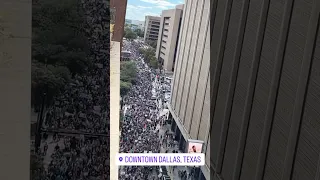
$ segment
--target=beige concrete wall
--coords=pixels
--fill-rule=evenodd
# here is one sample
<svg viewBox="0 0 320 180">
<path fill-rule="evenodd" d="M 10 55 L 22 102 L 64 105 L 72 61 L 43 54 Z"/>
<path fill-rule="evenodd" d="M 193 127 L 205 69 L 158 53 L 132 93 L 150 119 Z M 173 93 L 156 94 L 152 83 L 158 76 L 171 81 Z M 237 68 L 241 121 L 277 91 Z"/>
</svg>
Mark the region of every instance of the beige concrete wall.
<svg viewBox="0 0 320 180">
<path fill-rule="evenodd" d="M 110 107 L 110 179 L 113 180 L 117 180 L 118 178 L 118 168 L 116 164 L 116 158 L 115 160 L 116 155 L 119 151 L 119 144 L 120 134 L 119 130 L 120 110 L 119 111 L 120 105 L 120 42 L 118 42 L 112 41 L 110 45 L 110 100 L 110 104 L 112 104 Z"/>
<path fill-rule="evenodd" d="M 197 130 L 193 128 L 198 127 L 199 120 L 195 120 L 193 117 L 194 112 L 195 113 L 199 113 L 197 108 L 199 108 L 200 107 L 195 107 L 195 103 L 198 98 L 199 100 L 199 95 L 198 90 L 202 88 L 203 90 L 205 87 L 201 88 L 203 87 L 198 88 L 198 85 L 201 85 L 200 81 L 204 81 L 205 80 L 199 78 L 202 66 L 203 61 L 208 61 L 209 56 L 210 52 L 209 53 L 208 49 L 210 46 L 210 33 L 208 33 L 209 24 L 207 23 L 209 18 L 209 16 L 208 9 L 203 8 L 202 19 L 199 31 L 198 43 L 196 49 L 195 55 L 193 63 L 193 68 L 191 76 L 190 86 L 189 91 L 188 100 L 186 103 L 186 110 L 185 114 L 186 124 L 188 123 L 190 125 L 192 120 L 192 123 L 193 131 L 196 133 Z M 205 7 L 208 4 L 204 4 Z M 198 122 L 194 122 L 193 120 L 197 121 Z M 192 138 L 196 138 L 196 136 L 195 137 Z"/>
<path fill-rule="evenodd" d="M 185 2 L 185 7 L 183 13 L 183 18 L 182 27 L 180 32 L 180 36 L 178 44 L 178 48 L 177 61 L 175 64 L 174 79 L 172 83 L 172 87 L 171 94 L 172 92 L 171 99 L 171 106 L 174 107 L 176 106 L 177 93 L 178 89 L 179 82 L 181 70 L 181 66 L 183 61 L 184 61 L 183 56 L 184 52 L 184 48 L 185 44 L 186 36 L 188 28 L 188 24 L 189 20 L 191 7 L 190 3 L 193 1 L 187 0 Z"/>
<path fill-rule="evenodd" d="M 160 22 L 160 26 L 158 36 L 157 44 L 156 53 L 156 57 L 160 58 L 158 57 L 160 57 L 161 43 L 162 45 L 161 40 L 162 38 L 161 37 L 163 33 L 164 19 L 163 14 L 162 14 Z"/>
<path fill-rule="evenodd" d="M 178 4 L 180 5 L 176 5 L 176 9 L 180 9 L 183 10 L 184 6 L 184 4 Z"/>
<path fill-rule="evenodd" d="M 157 48 L 156 53 L 156 57 L 159 58 L 161 54 L 161 51 L 165 53 L 164 58 L 163 56 L 164 61 L 163 68 L 166 72 L 171 72 L 174 65 L 173 63 L 174 59 L 174 55 L 176 47 L 176 43 L 178 36 L 179 25 L 180 19 L 182 15 L 182 10 L 180 9 L 169 9 L 171 10 L 166 10 L 162 11 L 160 26 L 160 28 L 158 38 Z M 163 43 L 162 40 L 166 41 L 166 43 Z M 166 48 L 167 49 L 162 49 L 162 46 Z M 169 23 L 169 25 L 165 25 L 165 23 Z M 168 30 L 168 32 L 163 30 L 166 29 Z M 169 37 L 165 37 L 164 35 L 168 36 Z M 170 18 L 171 19 L 166 19 L 166 18 Z"/>
<path fill-rule="evenodd" d="M 191 89 L 197 88 L 195 87 L 197 86 L 190 86 L 191 84 L 190 80 L 192 79 L 191 75 L 194 67 L 194 63 L 196 56 L 196 52 L 198 45 L 203 47 L 203 39 L 199 39 L 200 34 L 199 33 L 202 21 L 201 20 L 203 12 L 204 0 L 199 0 L 195 6 L 195 19 L 193 19 L 193 27 L 189 31 L 191 35 L 191 39 L 185 51 L 185 55 L 187 59 L 187 65 L 185 71 L 185 80 L 182 84 L 182 89 L 184 89 L 185 90 L 181 94 L 180 108 L 181 107 L 180 113 L 180 117 L 184 119 L 185 119 L 184 125 L 185 124 L 187 130 L 190 131 L 190 128 L 195 128 L 194 126 L 190 127 L 193 123 L 189 117 L 186 117 L 186 110 L 192 112 L 194 107 L 190 106 L 189 105 L 187 109 L 188 100 L 190 95 L 189 93 Z M 197 57 L 197 61 L 198 59 L 202 61 L 202 57 L 200 56 L 201 57 Z M 203 52 L 200 53 L 203 54 Z M 197 121 L 197 119 L 194 120 Z M 193 42 L 198 42 L 196 43 Z"/>
<path fill-rule="evenodd" d="M 183 28 L 188 28 L 188 30 L 186 34 L 186 40 L 184 44 L 183 53 L 182 59 L 183 59 L 181 67 L 181 72 L 179 80 L 177 97 L 176 101 L 177 101 L 175 108 L 179 116 L 184 122 L 184 115 L 181 110 L 182 100 L 182 95 L 184 91 L 184 85 L 186 74 L 187 65 L 191 62 L 188 62 L 189 58 L 188 57 L 188 53 L 190 50 L 191 42 L 193 34 L 194 24 L 195 23 L 194 20 L 195 16 L 194 15 L 196 11 L 198 1 L 192 1 L 190 5 L 191 6 L 191 10 L 189 16 L 188 26 Z M 194 44 L 196 43 L 194 42 L 193 42 Z M 185 127 L 188 128 L 188 127 L 189 126 Z"/>
<path fill-rule="evenodd" d="M 31 19 L 32 15 L 31 6 L 31 1 L 0 0 L 0 26 L 5 29 L 0 31 L 0 117 L 0 180 L 29 180 L 30 176 L 30 132 L 31 110 Z"/>
<path fill-rule="evenodd" d="M 174 117 L 183 136 L 188 138 L 201 140 L 205 142 L 206 161 L 207 166 L 201 167 L 202 171 L 208 179 L 209 175 L 209 171 L 208 167 L 210 163 L 209 144 L 210 112 L 210 78 L 209 74 L 210 58 L 210 0 L 201 0 L 195 1 L 187 0 L 184 8 L 182 25 L 178 44 L 177 61 L 175 65 L 174 78 L 172 86 L 172 95 L 170 105 L 170 111 L 175 114 Z"/>
<path fill-rule="evenodd" d="M 144 37 L 144 41 L 148 40 L 149 39 L 151 34 L 147 31 L 151 29 L 151 25 L 152 25 L 151 21 L 155 21 L 160 22 L 161 18 L 162 17 L 152 16 L 146 16 L 145 18 Z M 157 36 L 159 31 L 160 26 L 159 28 L 155 28 L 157 33 Z"/>
<path fill-rule="evenodd" d="M 204 24 L 206 24 L 206 28 L 203 29 L 204 33 L 205 35 L 206 33 L 205 41 L 200 42 L 201 44 L 205 44 L 204 49 L 200 50 L 201 54 L 200 56 L 195 58 L 202 58 L 201 64 L 200 65 L 200 69 L 198 73 L 199 79 L 197 85 L 196 89 L 194 105 L 193 111 L 192 109 L 188 107 L 187 112 L 190 110 L 192 111 L 192 115 L 190 113 L 190 117 L 192 117 L 192 123 L 191 127 L 192 127 L 189 131 L 192 137 L 197 138 L 198 138 L 199 127 L 203 127 L 203 125 L 208 124 L 210 124 L 208 119 L 202 121 L 202 118 L 206 118 L 210 116 L 209 109 L 207 109 L 208 111 L 202 113 L 202 111 L 204 107 L 205 102 L 205 100 L 210 107 L 210 98 L 208 98 L 211 92 L 207 92 L 207 97 L 205 97 L 206 89 L 206 87 L 208 91 L 210 87 L 209 83 L 209 79 L 210 53 L 210 41 L 209 24 L 205 23 L 209 21 L 209 2 L 205 1 L 204 3 L 205 3 L 203 7 L 203 15 L 201 19 Z M 206 132 L 205 130 L 201 130 L 201 132 Z M 205 124 L 201 124 L 200 121 L 203 123 Z"/>
</svg>

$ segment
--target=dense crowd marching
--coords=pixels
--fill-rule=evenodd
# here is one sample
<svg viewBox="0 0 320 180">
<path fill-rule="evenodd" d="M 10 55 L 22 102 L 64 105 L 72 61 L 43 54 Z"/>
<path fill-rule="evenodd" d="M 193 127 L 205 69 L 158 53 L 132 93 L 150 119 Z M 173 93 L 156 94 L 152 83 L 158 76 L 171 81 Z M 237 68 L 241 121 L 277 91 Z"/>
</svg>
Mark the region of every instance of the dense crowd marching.
<svg viewBox="0 0 320 180">
<path fill-rule="evenodd" d="M 157 79 L 156 75 L 146 66 L 142 60 L 138 58 L 139 60 L 135 61 L 138 71 L 137 79 L 135 84 L 123 99 L 125 114 L 122 124 L 120 143 L 120 152 L 125 153 L 144 153 L 149 152 L 156 153 L 160 153 L 160 140 L 158 132 L 159 131 L 162 118 L 158 116 L 160 108 L 157 105 L 156 100 L 151 98 L 157 96 L 153 89 L 155 88 Z M 123 180 L 140 179 L 157 179 L 157 167 L 126 167 L 121 168 L 120 172 L 119 179 Z M 132 52 L 133 59 L 137 59 L 139 56 L 137 49 L 141 46 L 137 42 L 130 45 L 125 44 L 125 49 Z"/>
<path fill-rule="evenodd" d="M 84 30 L 89 40 L 91 47 L 91 53 L 87 59 L 91 61 L 96 65 L 92 69 L 88 69 L 87 75 L 75 76 L 74 82 L 68 84 L 66 92 L 56 99 L 53 107 L 48 110 L 45 120 L 44 127 L 49 131 L 57 132 L 53 136 L 53 142 L 45 142 L 40 151 L 45 156 L 50 156 L 51 160 L 46 171 L 39 172 L 39 176 L 31 178 L 35 180 L 102 180 L 109 179 L 109 144 L 106 143 L 110 140 L 107 134 L 109 134 L 109 77 L 109 31 L 108 14 L 109 12 L 108 1 L 104 0 L 82 0 L 82 8 L 85 10 L 86 22 Z M 52 153 L 47 153 L 49 144 L 54 143 L 55 148 Z M 49 135 L 47 134 L 42 138 L 46 139 Z M 66 132 L 63 136 L 60 132 Z"/>
</svg>

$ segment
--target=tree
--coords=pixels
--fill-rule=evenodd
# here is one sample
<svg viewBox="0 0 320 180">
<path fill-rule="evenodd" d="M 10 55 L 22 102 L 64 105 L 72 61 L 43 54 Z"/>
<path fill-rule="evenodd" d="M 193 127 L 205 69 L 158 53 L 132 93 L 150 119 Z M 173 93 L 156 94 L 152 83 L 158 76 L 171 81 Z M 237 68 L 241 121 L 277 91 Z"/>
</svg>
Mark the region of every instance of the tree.
<svg viewBox="0 0 320 180">
<path fill-rule="evenodd" d="M 120 72 L 120 79 L 125 82 L 129 82 L 133 84 L 135 84 L 135 80 L 137 76 L 137 71 L 136 64 L 134 62 L 130 61 L 125 61 L 127 62 L 123 62 L 121 63 Z"/>
<path fill-rule="evenodd" d="M 151 67 L 155 69 L 156 69 L 160 66 L 159 65 L 157 58 L 155 57 L 156 55 L 155 49 L 151 47 L 147 48 L 139 48 L 139 53 L 143 55 L 144 59 L 145 62 Z"/>
<path fill-rule="evenodd" d="M 144 55 L 145 51 L 145 49 L 141 47 L 141 48 L 138 49 L 138 52 L 143 55 Z"/>
<path fill-rule="evenodd" d="M 150 40 L 149 39 L 146 43 L 151 46 L 151 47 L 156 49 L 157 47 L 157 41 Z"/>
<path fill-rule="evenodd" d="M 145 62 L 149 64 L 152 58 L 155 57 L 156 53 L 155 55 L 155 49 L 150 47 L 148 48 L 147 48 L 143 50 L 142 49 L 142 54 L 143 52 Z"/>
<path fill-rule="evenodd" d="M 131 29 L 127 27 L 126 29 L 125 27 L 125 33 L 124 37 L 129 40 L 131 41 L 132 40 L 137 38 L 137 34 L 131 30 Z"/>
<path fill-rule="evenodd" d="M 46 66 L 45 64 L 41 63 L 33 63 L 32 68 L 32 105 L 36 108 L 37 108 L 41 107 L 42 103 L 43 93 L 46 93 L 46 101 L 48 106 L 51 102 L 52 102 L 53 98 L 59 94 L 64 90 L 65 84 L 70 82 L 71 77 L 70 76 L 70 72 L 67 67 L 59 66 L 54 66 L 50 65 Z"/>
<path fill-rule="evenodd" d="M 79 6 L 79 1 L 75 0 L 63 1 L 65 0 L 54 0 L 50 1 L 40 0 L 33 4 L 33 43 L 33 59 L 43 63 L 54 65 L 66 65 L 72 73 L 82 73 L 90 61 L 86 59 L 87 55 L 89 52 L 88 41 L 83 30 L 84 13 Z"/>
<path fill-rule="evenodd" d="M 159 68 L 158 67 L 158 63 L 157 58 L 153 56 L 150 61 L 150 66 L 155 69 Z"/>
<path fill-rule="evenodd" d="M 131 89 L 132 85 L 130 82 L 126 82 L 121 80 L 120 83 L 120 95 L 123 96 Z"/>
<path fill-rule="evenodd" d="M 78 0 L 53 0 L 49 1 L 45 0 L 38 0 L 33 2 L 33 22 L 32 56 L 33 60 L 32 67 L 32 105 L 36 107 L 41 106 L 43 95 L 43 93 L 46 93 L 46 101 L 49 105 L 54 97 L 60 94 L 66 86 L 66 84 L 70 82 L 71 76 L 84 73 L 90 69 L 93 61 L 88 59 L 89 51 L 88 41 L 84 27 L 84 13 Z"/>
<path fill-rule="evenodd" d="M 134 32 L 138 35 L 136 36 L 143 37 L 144 37 L 144 33 L 141 29 L 137 28 L 137 30 L 136 28 Z"/>
<path fill-rule="evenodd" d="M 131 88 L 133 83 L 134 85 L 136 80 L 137 75 L 137 71 L 138 71 L 135 63 L 131 61 L 124 61 L 126 62 L 122 62 L 120 68 L 120 94 L 121 96 L 125 95 Z"/>
</svg>

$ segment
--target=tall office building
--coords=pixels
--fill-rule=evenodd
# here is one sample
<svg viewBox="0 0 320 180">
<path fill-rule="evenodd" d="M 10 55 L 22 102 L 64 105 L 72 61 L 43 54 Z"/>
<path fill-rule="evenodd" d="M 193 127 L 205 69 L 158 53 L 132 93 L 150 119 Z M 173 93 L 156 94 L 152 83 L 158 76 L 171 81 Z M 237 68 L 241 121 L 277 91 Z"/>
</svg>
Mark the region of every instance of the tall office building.
<svg viewBox="0 0 320 180">
<path fill-rule="evenodd" d="M 153 16 L 146 16 L 145 19 L 145 24 L 144 29 L 145 27 L 144 34 L 144 41 L 156 41 L 158 40 L 158 36 L 160 27 L 160 23 L 161 17 Z"/>
<path fill-rule="evenodd" d="M 156 56 L 158 60 L 162 64 L 162 68 L 167 72 L 172 72 L 174 71 L 174 67 L 177 49 L 178 39 L 181 25 L 183 9 L 183 5 L 179 5 L 174 9 L 166 10 L 162 11 L 160 26 L 158 42 L 157 43 Z"/>
<path fill-rule="evenodd" d="M 203 141 L 202 153 L 203 151 L 206 155 L 206 165 L 196 169 L 196 179 L 203 180 L 210 180 L 210 147 L 209 125 L 210 123 L 210 81 L 209 71 L 210 59 L 210 0 L 186 0 L 184 5 L 181 28 L 177 48 L 177 52 L 172 85 L 172 93 L 170 102 L 168 106 L 170 113 L 169 118 L 171 121 L 171 129 L 175 134 L 176 139 L 179 143 L 179 149 L 183 152 L 187 152 L 189 139 Z"/>
<path fill-rule="evenodd" d="M 186 145 L 187 139 L 204 140 L 204 151 L 206 155 L 206 167 L 210 164 L 211 180 L 314 180 L 320 178 L 320 123 L 319 119 L 320 109 L 320 78 L 319 74 L 320 60 L 320 43 L 319 22 L 320 4 L 319 0 L 294 0 L 281 3 L 277 0 L 266 1 L 262 0 L 237 0 L 229 1 L 219 0 L 210 7 L 214 24 L 210 25 L 211 40 L 208 35 L 205 43 L 201 43 L 205 33 L 206 28 L 202 27 L 202 22 L 208 22 L 207 18 L 203 19 L 209 6 L 209 0 L 204 0 L 195 1 L 187 0 L 184 12 L 182 30 L 178 46 L 178 56 L 175 68 L 171 103 L 169 107 L 173 120 L 172 129 L 176 131 L 181 150 L 186 151 Z M 211 59 L 210 65 L 212 72 L 210 79 L 210 91 L 208 82 L 209 66 L 208 54 L 210 41 Z M 211 144 L 209 159 L 208 148 Z M 207 105 L 210 99 L 211 109 Z M 200 6 L 205 1 L 205 6 Z M 209 117 L 209 110 L 212 116 Z"/>
<path fill-rule="evenodd" d="M 212 41 L 211 45 L 212 53 L 212 81 L 211 85 L 212 89 L 211 145 L 211 163 L 215 174 L 212 180 L 314 180 L 320 178 L 320 91 L 320 78 L 319 74 L 320 66 L 320 43 L 319 22 L 320 0 L 294 0 L 281 2 L 277 0 L 239 0 L 227 1 L 219 0 L 214 6 L 212 11 L 213 17 Z"/>
</svg>

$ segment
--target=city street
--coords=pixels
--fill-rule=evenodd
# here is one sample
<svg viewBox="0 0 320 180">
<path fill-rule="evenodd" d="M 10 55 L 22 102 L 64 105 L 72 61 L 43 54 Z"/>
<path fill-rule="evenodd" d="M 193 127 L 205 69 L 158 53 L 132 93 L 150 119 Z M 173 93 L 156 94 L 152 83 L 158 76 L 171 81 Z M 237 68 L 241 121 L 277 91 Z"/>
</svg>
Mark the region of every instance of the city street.
<svg viewBox="0 0 320 180">
<path fill-rule="evenodd" d="M 139 58 L 138 50 L 139 46 L 138 44 L 132 44 L 129 42 L 124 42 L 124 50 L 130 51 L 136 65 L 138 71 L 137 74 L 136 83 L 131 88 L 127 95 L 123 97 L 123 110 L 124 116 L 121 129 L 120 146 L 120 152 L 127 153 L 138 153 L 151 152 L 156 153 L 160 152 L 160 139 L 158 138 L 157 127 L 159 127 L 161 120 L 158 116 L 160 110 L 156 103 L 156 99 L 152 99 L 152 97 L 158 97 L 158 91 L 155 87 L 158 83 L 156 76 L 145 64 L 141 58 Z M 121 170 L 119 179 L 157 179 L 158 174 L 156 171 L 157 166 L 152 168 L 148 167 L 123 167 Z"/>
<path fill-rule="evenodd" d="M 107 4 L 101 1 L 82 1 L 81 6 L 84 10 L 84 16 L 86 20 L 83 26 L 83 30 L 86 37 L 88 37 L 88 59 L 93 65 L 85 69 L 85 73 L 74 74 L 68 83 L 63 84 L 63 92 L 53 98 L 53 100 L 49 103 L 43 100 L 42 107 L 47 106 L 43 112 L 43 117 L 39 118 L 43 120 L 37 134 L 36 140 L 41 140 L 40 146 L 36 154 L 42 161 L 38 166 L 44 168 L 33 172 L 32 180 L 47 180 L 51 179 L 60 180 L 92 180 L 109 179 L 109 146 L 109 92 L 105 90 L 109 88 L 109 62 L 104 60 L 109 59 L 109 54 L 104 52 L 109 52 L 109 42 L 104 40 L 108 38 L 105 29 L 109 29 L 109 25 L 105 15 L 108 8 Z"/>
<path fill-rule="evenodd" d="M 174 142 L 172 134 L 169 129 L 170 126 L 165 123 L 169 112 L 165 107 L 165 102 L 170 99 L 170 81 L 161 81 L 161 74 L 158 74 L 147 66 L 143 59 L 137 51 L 142 45 L 136 42 L 131 42 L 125 41 L 123 50 L 131 52 L 132 58 L 136 65 L 138 70 L 138 74 L 136 82 L 129 91 L 128 94 L 123 97 L 123 105 L 122 112 L 124 116 L 121 129 L 120 148 L 120 152 L 125 153 L 143 153 L 147 152 L 160 153 L 169 153 L 178 152 L 178 148 L 176 142 Z M 187 169 L 183 167 L 175 168 L 174 172 L 171 166 L 165 169 L 169 169 L 168 174 L 162 174 L 159 167 L 153 167 L 152 169 L 148 167 L 121 167 L 119 179 L 162 179 L 164 175 L 172 178 L 170 179 L 187 179 L 185 178 L 180 178 L 178 171 L 187 173 Z"/>
</svg>

